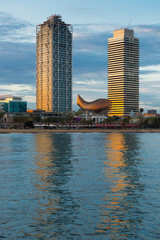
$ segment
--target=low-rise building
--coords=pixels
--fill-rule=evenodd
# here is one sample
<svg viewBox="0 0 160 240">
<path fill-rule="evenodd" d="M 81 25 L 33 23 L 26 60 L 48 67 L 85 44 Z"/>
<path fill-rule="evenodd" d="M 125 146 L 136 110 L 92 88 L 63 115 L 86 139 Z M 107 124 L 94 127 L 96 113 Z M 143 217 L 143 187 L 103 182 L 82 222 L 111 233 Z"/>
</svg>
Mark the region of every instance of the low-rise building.
<svg viewBox="0 0 160 240">
<path fill-rule="evenodd" d="M 27 111 L 27 103 L 26 101 L 22 101 L 22 98 L 21 97 L 17 97 L 9 95 L 2 95 L 4 96 L 0 96 L 0 111 L 1 111 L 5 113 L 23 112 L 25 112 Z"/>
<path fill-rule="evenodd" d="M 148 114 L 153 114 L 151 115 L 157 114 L 157 110 L 153 109 L 149 110 L 148 109 Z"/>
<path fill-rule="evenodd" d="M 91 118 L 94 124 L 95 123 L 101 123 L 105 121 L 106 117 L 107 116 L 101 115 L 95 115 L 91 116 Z"/>
</svg>

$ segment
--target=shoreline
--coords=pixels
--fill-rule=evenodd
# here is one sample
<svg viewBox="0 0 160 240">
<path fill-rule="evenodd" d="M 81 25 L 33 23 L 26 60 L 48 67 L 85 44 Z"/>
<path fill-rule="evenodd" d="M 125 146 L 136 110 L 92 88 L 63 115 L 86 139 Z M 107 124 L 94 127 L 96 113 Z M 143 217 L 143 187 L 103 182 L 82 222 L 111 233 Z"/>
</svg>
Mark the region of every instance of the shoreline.
<svg viewBox="0 0 160 240">
<path fill-rule="evenodd" d="M 67 129 L 69 130 L 65 129 L 0 129 L 0 134 L 18 133 L 160 133 L 160 129 Z"/>
</svg>

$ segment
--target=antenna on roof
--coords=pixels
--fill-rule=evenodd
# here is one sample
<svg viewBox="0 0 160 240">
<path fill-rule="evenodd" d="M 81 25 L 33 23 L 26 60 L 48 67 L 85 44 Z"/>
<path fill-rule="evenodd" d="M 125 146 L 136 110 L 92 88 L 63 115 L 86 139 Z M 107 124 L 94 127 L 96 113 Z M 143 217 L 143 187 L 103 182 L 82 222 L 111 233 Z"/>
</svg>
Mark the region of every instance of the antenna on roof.
<svg viewBox="0 0 160 240">
<path fill-rule="evenodd" d="M 132 19 L 130 19 L 129 23 L 126 28 L 128 29 L 129 28 L 132 21 Z"/>
</svg>

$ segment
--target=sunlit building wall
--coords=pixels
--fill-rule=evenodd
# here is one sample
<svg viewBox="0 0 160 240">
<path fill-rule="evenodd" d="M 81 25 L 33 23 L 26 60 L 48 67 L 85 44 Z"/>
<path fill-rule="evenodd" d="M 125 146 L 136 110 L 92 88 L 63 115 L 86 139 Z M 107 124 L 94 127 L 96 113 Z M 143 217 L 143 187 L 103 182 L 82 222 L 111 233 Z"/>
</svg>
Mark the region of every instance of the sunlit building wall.
<svg viewBox="0 0 160 240">
<path fill-rule="evenodd" d="M 44 110 L 49 112 L 62 113 L 66 113 L 72 111 L 72 26 L 63 22 L 60 15 L 52 15 L 49 19 L 42 24 L 37 26 L 36 31 L 36 108 Z"/>
<path fill-rule="evenodd" d="M 134 37 L 134 31 L 129 29 L 122 29 L 118 30 L 114 30 L 113 37 L 108 39 L 108 98 L 112 103 L 112 108 L 108 115 L 112 116 L 116 115 L 119 116 L 128 115 L 131 111 L 135 112 L 139 112 L 139 40 Z"/>
</svg>

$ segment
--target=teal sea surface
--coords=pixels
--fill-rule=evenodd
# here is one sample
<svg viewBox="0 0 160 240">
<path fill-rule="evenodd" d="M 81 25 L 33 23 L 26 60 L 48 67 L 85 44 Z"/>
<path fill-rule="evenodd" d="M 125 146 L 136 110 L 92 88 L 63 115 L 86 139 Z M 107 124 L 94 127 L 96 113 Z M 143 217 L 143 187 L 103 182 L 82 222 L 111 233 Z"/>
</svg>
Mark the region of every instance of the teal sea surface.
<svg viewBox="0 0 160 240">
<path fill-rule="evenodd" d="M 133 240 L 135 239 L 142 240 L 160 239 L 160 133 L 154 133 L 78 133 L 56 134 L 0 134 L 0 238 L 12 240 L 23 239 L 72 240 L 101 240 L 105 239 L 110 240 Z"/>
</svg>

